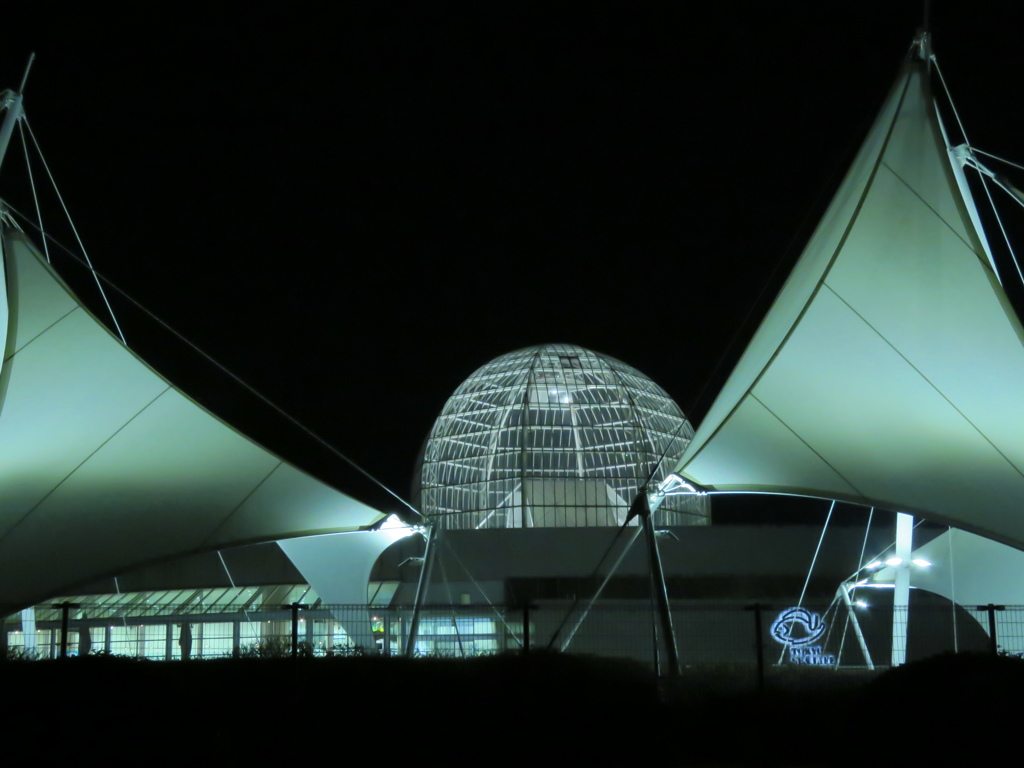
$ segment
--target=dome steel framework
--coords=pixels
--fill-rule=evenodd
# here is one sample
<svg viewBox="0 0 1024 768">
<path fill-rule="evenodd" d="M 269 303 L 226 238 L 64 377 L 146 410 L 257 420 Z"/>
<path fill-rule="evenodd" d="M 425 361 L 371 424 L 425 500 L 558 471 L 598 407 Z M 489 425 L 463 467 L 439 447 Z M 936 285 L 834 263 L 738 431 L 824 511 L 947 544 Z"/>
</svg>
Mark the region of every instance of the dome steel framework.
<svg viewBox="0 0 1024 768">
<path fill-rule="evenodd" d="M 444 529 L 613 526 L 622 525 L 637 491 L 651 478 L 652 489 L 666 476 L 690 442 L 694 431 L 675 402 L 648 377 L 618 360 L 576 346 L 557 344 L 529 348 L 502 355 L 474 372 L 450 397 L 427 439 L 418 475 L 420 510 Z M 668 496 L 656 513 L 656 523 L 664 525 L 705 525 L 711 520 L 708 497 Z"/>
</svg>

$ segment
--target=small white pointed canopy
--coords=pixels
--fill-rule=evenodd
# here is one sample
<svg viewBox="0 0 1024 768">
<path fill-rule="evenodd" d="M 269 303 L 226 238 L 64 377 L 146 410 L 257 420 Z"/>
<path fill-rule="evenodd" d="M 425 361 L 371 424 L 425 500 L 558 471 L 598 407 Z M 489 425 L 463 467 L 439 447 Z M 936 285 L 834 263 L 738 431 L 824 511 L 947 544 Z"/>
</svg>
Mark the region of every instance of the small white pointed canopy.
<svg viewBox="0 0 1024 768">
<path fill-rule="evenodd" d="M 993 271 L 969 198 L 965 199 L 928 86 L 926 62 L 912 58 L 905 66 L 853 164 L 789 278 L 676 468 L 677 473 L 712 491 L 749 491 L 821 497 L 913 513 L 1024 548 L 1024 333 Z"/>
<path fill-rule="evenodd" d="M 1019 606 L 1024 604 L 1024 552 L 977 535 L 952 528 L 913 551 L 913 559 L 931 564 L 925 567 L 911 566 L 910 570 L 913 586 L 933 592 L 961 605 L 971 607 L 990 603 Z M 875 573 L 871 581 L 878 583 L 894 583 L 897 568 L 887 566 Z"/>
<path fill-rule="evenodd" d="M 327 486 L 259 446 L 200 407 L 134 355 L 83 307 L 22 233 L 13 230 L 3 236 L 7 289 L 3 310 L 10 312 L 0 387 L 0 616 L 68 590 L 77 584 L 149 562 L 231 545 L 314 534 L 357 530 L 383 519 L 383 514 Z"/>
<path fill-rule="evenodd" d="M 417 533 L 416 529 L 398 523 L 393 519 L 388 521 L 378 530 L 344 534 L 295 538 L 279 542 L 283 551 L 326 604 L 348 606 L 346 610 L 335 617 L 341 621 L 352 643 L 365 649 L 376 648 L 371 626 L 372 608 L 369 604 L 368 587 L 373 567 L 380 556 L 390 545 L 402 538 Z"/>
</svg>

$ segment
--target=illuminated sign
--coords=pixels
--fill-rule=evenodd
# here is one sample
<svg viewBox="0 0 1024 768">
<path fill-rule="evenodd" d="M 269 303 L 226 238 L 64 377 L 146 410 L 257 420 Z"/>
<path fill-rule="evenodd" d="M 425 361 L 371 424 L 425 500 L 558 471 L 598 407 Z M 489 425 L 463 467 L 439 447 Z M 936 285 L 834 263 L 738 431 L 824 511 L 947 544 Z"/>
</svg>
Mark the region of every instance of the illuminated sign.
<svg viewBox="0 0 1024 768">
<path fill-rule="evenodd" d="M 790 663 L 797 664 L 830 666 L 835 665 L 835 654 L 825 654 L 820 645 L 815 645 L 825 634 L 826 626 L 819 615 L 801 607 L 791 607 L 781 612 L 772 624 L 770 632 L 773 639 L 785 646 L 788 651 Z"/>
</svg>

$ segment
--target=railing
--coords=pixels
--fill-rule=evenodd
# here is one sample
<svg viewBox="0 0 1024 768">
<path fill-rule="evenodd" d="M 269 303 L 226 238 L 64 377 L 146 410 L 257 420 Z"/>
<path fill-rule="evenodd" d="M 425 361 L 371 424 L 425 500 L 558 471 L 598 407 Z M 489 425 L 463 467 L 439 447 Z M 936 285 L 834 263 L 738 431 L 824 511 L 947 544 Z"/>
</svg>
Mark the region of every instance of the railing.
<svg viewBox="0 0 1024 768">
<path fill-rule="evenodd" d="M 811 667 L 886 669 L 893 661 L 894 623 L 907 625 L 906 646 L 899 631 L 894 641 L 908 662 L 946 651 L 979 651 L 1024 656 L 1024 606 L 924 607 L 911 609 L 857 608 L 851 614 L 841 607 L 710 605 L 673 602 L 672 617 L 679 656 L 683 669 Z M 355 605 L 267 606 L 245 612 L 206 606 L 202 614 L 187 606 L 161 606 L 158 613 L 140 605 L 108 616 L 85 616 L 72 605 L 57 611 L 38 612 L 33 632 L 30 620 L 12 616 L 3 621 L 0 641 L 8 658 L 54 658 L 64 655 L 105 654 L 162 660 L 301 655 L 314 656 L 403 655 L 409 647 L 412 609 Z M 651 607 L 643 601 L 608 602 L 597 605 L 584 617 L 579 605 L 555 601 L 542 601 L 526 606 L 428 606 L 423 609 L 413 649 L 414 656 L 461 657 L 546 650 L 630 660 L 651 667 L 666 663 L 665 645 Z M 65 637 L 62 610 L 68 611 Z"/>
</svg>

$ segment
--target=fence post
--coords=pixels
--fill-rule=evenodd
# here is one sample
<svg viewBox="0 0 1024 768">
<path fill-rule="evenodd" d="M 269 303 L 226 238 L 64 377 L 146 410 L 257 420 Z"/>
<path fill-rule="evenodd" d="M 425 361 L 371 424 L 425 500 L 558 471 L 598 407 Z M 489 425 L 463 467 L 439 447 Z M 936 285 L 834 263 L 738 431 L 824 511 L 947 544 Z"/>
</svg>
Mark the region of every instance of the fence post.
<svg viewBox="0 0 1024 768">
<path fill-rule="evenodd" d="M 758 690 L 762 693 L 765 689 L 765 675 L 764 652 L 762 613 L 763 605 L 758 603 L 746 608 L 754 611 L 755 638 L 755 642 L 757 661 L 757 668 Z"/>
<path fill-rule="evenodd" d="M 997 631 L 995 617 L 995 612 L 1005 610 L 1005 606 L 990 603 L 984 606 L 978 606 L 977 610 L 982 611 L 986 611 L 988 615 L 988 619 L 990 640 L 990 651 L 992 655 L 998 655 Z"/>
<path fill-rule="evenodd" d="M 531 639 L 530 636 L 530 602 L 528 598 L 523 604 L 523 657 L 529 657 Z"/>
<path fill-rule="evenodd" d="M 70 610 L 73 608 L 79 608 L 78 604 L 67 602 L 56 604 L 52 607 L 61 609 L 61 633 L 59 657 L 63 659 L 67 658 L 68 648 L 68 640 L 70 625 Z"/>
<path fill-rule="evenodd" d="M 300 609 L 306 609 L 310 606 L 296 602 L 289 605 L 291 612 L 291 654 L 292 658 L 296 658 L 298 654 L 298 613 Z"/>
</svg>

